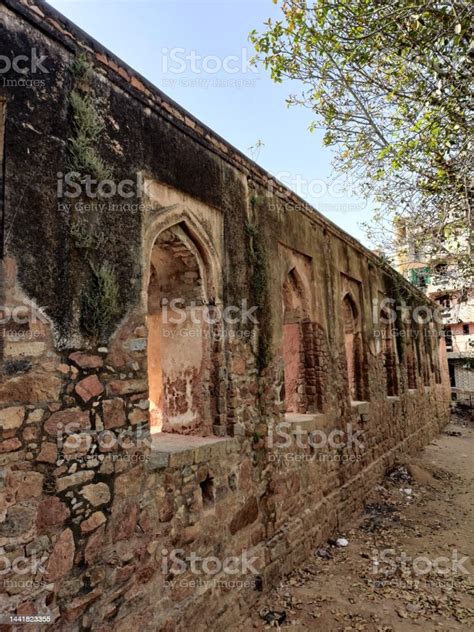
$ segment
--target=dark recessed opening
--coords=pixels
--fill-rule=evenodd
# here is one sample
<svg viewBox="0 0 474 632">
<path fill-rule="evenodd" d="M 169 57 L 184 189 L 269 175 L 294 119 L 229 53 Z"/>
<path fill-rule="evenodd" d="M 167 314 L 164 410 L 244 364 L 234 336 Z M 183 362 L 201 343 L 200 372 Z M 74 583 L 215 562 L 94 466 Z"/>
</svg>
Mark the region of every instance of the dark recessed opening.
<svg viewBox="0 0 474 632">
<path fill-rule="evenodd" d="M 201 493 L 202 493 L 203 507 L 206 509 L 214 506 L 214 490 L 213 479 L 208 476 L 200 483 Z"/>
</svg>

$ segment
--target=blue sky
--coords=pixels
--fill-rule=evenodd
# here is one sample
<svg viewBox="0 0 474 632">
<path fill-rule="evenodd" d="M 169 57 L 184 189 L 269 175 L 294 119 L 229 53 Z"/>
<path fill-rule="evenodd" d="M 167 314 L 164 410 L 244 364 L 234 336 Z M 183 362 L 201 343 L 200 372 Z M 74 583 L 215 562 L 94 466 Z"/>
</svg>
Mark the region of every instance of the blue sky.
<svg viewBox="0 0 474 632">
<path fill-rule="evenodd" d="M 322 133 L 307 131 L 313 116 L 306 108 L 286 107 L 285 98 L 289 93 L 298 91 L 298 85 L 273 84 L 263 67 L 253 72 L 246 61 L 254 54 L 247 34 L 254 28 L 262 31 L 264 20 L 278 17 L 279 9 L 269 0 L 50 0 L 50 4 L 103 44 L 203 122 L 286 184 L 342 228 L 367 244 L 359 223 L 371 218 L 370 205 L 355 196 L 331 167 L 332 150 L 321 146 Z"/>
</svg>

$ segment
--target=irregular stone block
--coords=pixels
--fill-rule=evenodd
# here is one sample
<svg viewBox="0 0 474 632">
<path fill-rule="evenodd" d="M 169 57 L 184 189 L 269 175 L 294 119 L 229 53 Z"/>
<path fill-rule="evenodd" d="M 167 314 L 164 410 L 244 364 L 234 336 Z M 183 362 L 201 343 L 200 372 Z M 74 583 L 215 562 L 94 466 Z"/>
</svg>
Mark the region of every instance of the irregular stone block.
<svg viewBox="0 0 474 632">
<path fill-rule="evenodd" d="M 69 359 L 75 363 L 75 364 L 84 369 L 97 369 L 103 367 L 103 360 L 100 356 L 96 355 L 92 355 L 82 352 L 78 351 L 70 354 Z"/>
<path fill-rule="evenodd" d="M 11 438 L 0 443 L 0 453 L 5 453 L 15 451 L 19 449 L 22 445 L 19 439 L 17 438 Z"/>
<path fill-rule="evenodd" d="M 82 471 L 57 479 L 56 484 L 57 491 L 60 492 L 67 488 L 82 484 L 91 480 L 94 476 L 94 472 L 90 470 L 85 470 L 87 471 Z"/>
<path fill-rule="evenodd" d="M 106 400 L 102 402 L 104 427 L 107 429 L 123 426 L 126 421 L 125 409 L 123 400 L 116 398 L 111 400 Z"/>
<path fill-rule="evenodd" d="M 105 483 L 99 482 L 101 483 L 87 485 L 80 491 L 81 495 L 85 498 L 95 507 L 109 502 L 111 496 L 109 487 Z"/>
<path fill-rule="evenodd" d="M 63 524 L 66 519 L 70 516 L 70 511 L 66 505 L 59 498 L 52 496 L 41 502 L 38 508 L 37 523 L 37 527 L 40 532 L 44 530 L 45 527 L 48 527 Z"/>
<path fill-rule="evenodd" d="M 24 404 L 33 404 L 39 402 L 46 402 L 57 401 L 59 397 L 62 384 L 62 380 L 50 373 L 28 373 L 19 376 L 7 379 L 0 385 L 0 401 L 7 402 L 16 402 Z"/>
<path fill-rule="evenodd" d="M 87 519 L 83 521 L 80 525 L 81 530 L 84 534 L 94 530 L 105 522 L 106 522 L 106 518 L 104 514 L 100 512 L 95 512 Z"/>
<path fill-rule="evenodd" d="M 65 529 L 60 535 L 56 542 L 52 553 L 48 561 L 46 572 L 46 577 L 47 581 L 55 581 L 66 575 L 72 568 L 74 559 L 75 547 L 73 535 L 71 529 Z"/>
<path fill-rule="evenodd" d="M 0 410 L 0 428 L 4 430 L 9 430 L 21 427 L 25 413 L 25 408 L 21 406 L 12 407 L 6 408 Z"/>
<path fill-rule="evenodd" d="M 104 391 L 104 387 L 96 375 L 91 375 L 81 380 L 81 381 L 76 384 L 75 391 L 81 398 L 85 403 L 96 397 L 100 396 Z"/>
<path fill-rule="evenodd" d="M 56 444 L 51 443 L 47 442 L 44 442 L 41 447 L 40 453 L 38 455 L 36 459 L 38 462 L 55 463 L 57 459 L 58 451 Z"/>
<path fill-rule="evenodd" d="M 23 503 L 19 503 L 9 508 L 7 514 L 6 519 L 0 525 L 0 536 L 13 537 L 17 537 L 29 532 L 34 528 L 36 511 L 29 500 Z"/>
<path fill-rule="evenodd" d="M 82 411 L 78 408 L 73 408 L 71 409 L 61 410 L 51 415 L 44 425 L 44 429 L 49 435 L 54 436 L 64 431 L 67 433 L 72 433 L 76 430 L 83 429 L 90 429 L 89 411 Z"/>
<path fill-rule="evenodd" d="M 43 476 L 40 472 L 24 471 L 18 471 L 9 472 L 7 485 L 16 489 L 16 498 L 18 502 L 29 498 L 33 498 L 41 496 L 43 487 Z"/>
<path fill-rule="evenodd" d="M 133 379 L 131 380 L 114 380 L 110 381 L 107 385 L 107 393 L 110 395 L 123 395 L 135 393 L 141 393 L 147 391 L 147 383 L 145 380 L 137 379 Z"/>
</svg>

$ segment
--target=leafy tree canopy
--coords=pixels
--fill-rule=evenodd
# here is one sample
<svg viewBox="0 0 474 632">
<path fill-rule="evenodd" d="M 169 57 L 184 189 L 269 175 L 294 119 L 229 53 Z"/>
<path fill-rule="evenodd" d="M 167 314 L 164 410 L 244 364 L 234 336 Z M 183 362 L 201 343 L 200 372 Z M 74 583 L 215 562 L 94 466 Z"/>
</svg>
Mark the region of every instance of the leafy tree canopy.
<svg viewBox="0 0 474 632">
<path fill-rule="evenodd" d="M 373 242 L 389 254 L 397 246 L 398 223 L 431 262 L 449 261 L 466 281 L 472 282 L 473 135 L 473 100 L 472 63 L 474 56 L 473 6 L 469 0 L 334 0 L 282 0 L 282 19 L 275 21 L 268 19 L 263 32 L 251 31 L 250 38 L 257 52 L 256 59 L 262 61 L 276 83 L 291 79 L 301 82 L 301 91 L 288 97 L 288 103 L 309 107 L 316 114 L 313 126 L 325 129 L 324 144 L 335 148 L 335 167 L 357 181 L 361 194 L 372 196 L 378 206 L 373 220 L 366 228 Z"/>
</svg>

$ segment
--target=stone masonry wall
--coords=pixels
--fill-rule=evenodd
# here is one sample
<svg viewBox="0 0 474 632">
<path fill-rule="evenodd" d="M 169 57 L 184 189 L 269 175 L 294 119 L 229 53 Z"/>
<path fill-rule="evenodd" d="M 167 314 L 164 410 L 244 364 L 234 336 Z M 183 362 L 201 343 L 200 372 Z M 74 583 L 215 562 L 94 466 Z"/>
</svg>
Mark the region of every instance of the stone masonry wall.
<svg viewBox="0 0 474 632">
<path fill-rule="evenodd" d="M 360 244 L 324 218 L 43 2 L 5 0 L 0 6 L 0 55 L 44 55 L 44 68 L 30 85 L 11 71 L 0 86 L 0 139 L 3 144 L 2 202 L 0 436 L 0 624 L 26 630 L 25 617 L 44 616 L 47 630 L 100 632 L 222 630 L 242 620 L 259 591 L 266 590 L 362 508 L 367 492 L 402 455 L 421 449 L 449 419 L 449 384 L 445 351 L 435 329 L 404 322 L 397 310 L 390 366 L 397 395 L 388 395 L 380 301 L 387 297 L 406 310 L 434 305 Z M 162 291 L 168 300 L 199 298 L 199 309 L 223 313 L 229 306 L 238 312 L 201 327 L 193 323 L 190 357 L 200 344 L 199 379 L 191 380 L 195 416 L 185 431 L 170 423 L 161 434 L 150 424 L 149 389 L 161 341 L 148 345 L 151 323 L 157 313 L 164 330 Z M 298 411 L 285 411 L 283 340 L 285 282 L 291 272 L 302 296 Z M 64 195 L 87 169 L 68 182 L 72 158 L 71 138 L 88 137 L 82 162 L 114 184 L 126 181 L 129 195 L 93 195 L 82 186 L 78 198 Z M 354 333 L 357 339 L 358 400 L 351 399 L 344 330 L 344 301 L 348 296 L 354 307 Z M 178 272 L 157 283 L 156 266 L 172 265 L 176 256 Z M 87 136 L 87 121 L 100 116 L 98 134 Z M 225 572 L 224 560 L 238 561 L 236 572 Z M 180 342 L 180 370 L 187 356 L 185 340 Z M 175 384 L 184 400 L 191 393 Z"/>
</svg>

